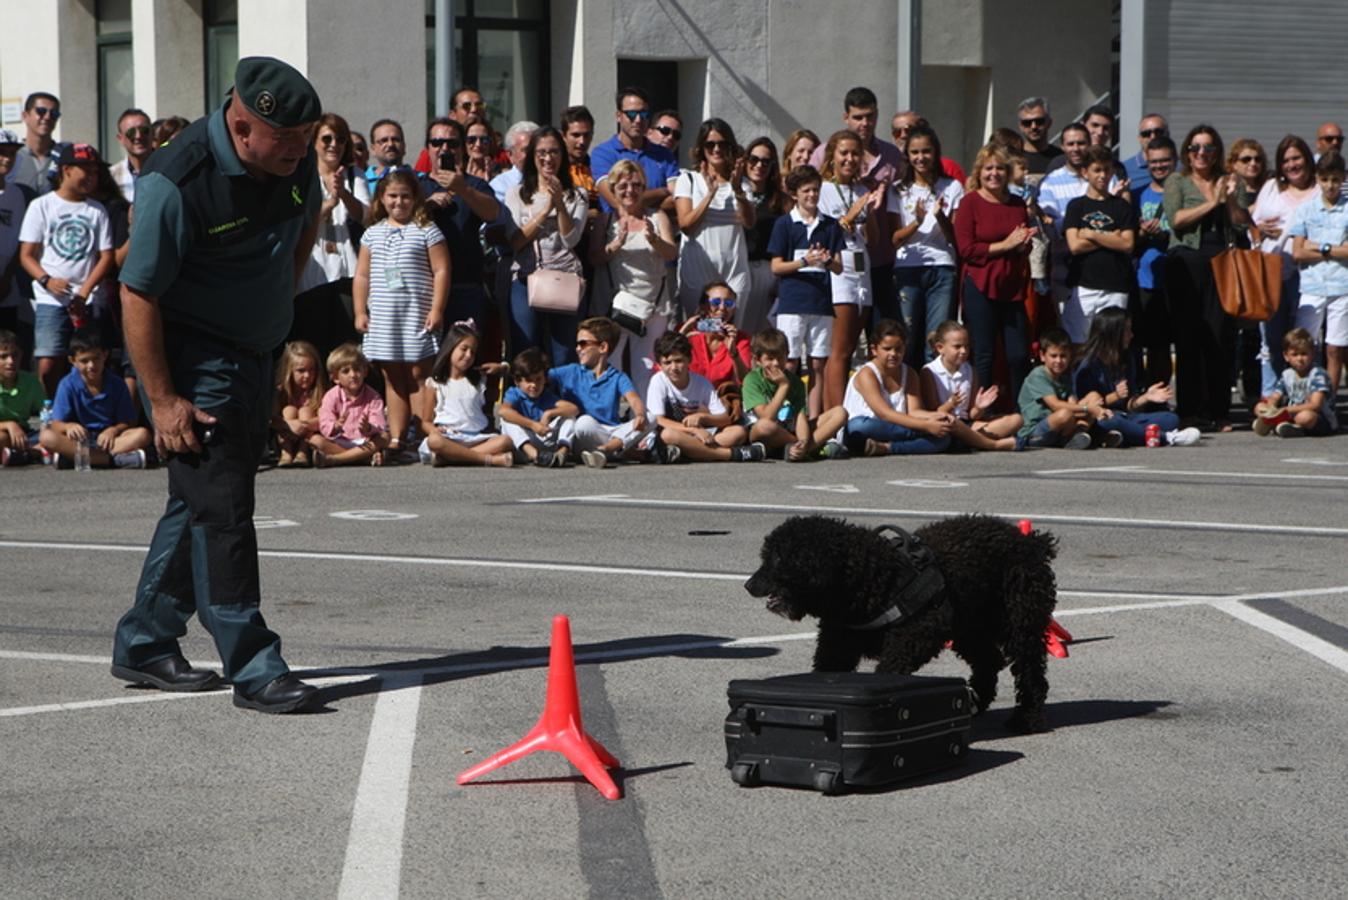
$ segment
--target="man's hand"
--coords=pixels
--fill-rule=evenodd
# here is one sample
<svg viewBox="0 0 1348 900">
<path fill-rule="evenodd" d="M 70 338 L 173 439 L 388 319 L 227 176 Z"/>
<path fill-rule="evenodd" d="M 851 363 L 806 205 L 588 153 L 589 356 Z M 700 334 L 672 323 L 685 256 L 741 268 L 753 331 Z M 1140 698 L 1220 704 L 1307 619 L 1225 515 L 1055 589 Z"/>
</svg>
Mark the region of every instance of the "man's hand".
<svg viewBox="0 0 1348 900">
<path fill-rule="evenodd" d="M 214 424 L 217 419 L 196 407 L 180 395 L 169 395 L 152 403 L 156 447 L 162 457 L 177 453 L 200 453 L 202 448 L 194 429 L 195 423 Z"/>
</svg>

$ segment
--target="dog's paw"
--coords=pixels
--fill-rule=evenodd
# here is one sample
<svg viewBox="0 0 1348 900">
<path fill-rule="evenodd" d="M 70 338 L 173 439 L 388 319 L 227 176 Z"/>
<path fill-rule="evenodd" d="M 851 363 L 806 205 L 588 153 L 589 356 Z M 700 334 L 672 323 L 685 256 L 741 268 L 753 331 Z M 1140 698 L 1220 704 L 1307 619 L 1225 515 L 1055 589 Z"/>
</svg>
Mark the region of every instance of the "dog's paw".
<svg viewBox="0 0 1348 900">
<path fill-rule="evenodd" d="M 1042 733 L 1051 730 L 1042 711 L 1030 713 L 1020 709 L 1015 709 L 1007 721 L 1007 728 L 1013 732 L 1019 734 Z"/>
</svg>

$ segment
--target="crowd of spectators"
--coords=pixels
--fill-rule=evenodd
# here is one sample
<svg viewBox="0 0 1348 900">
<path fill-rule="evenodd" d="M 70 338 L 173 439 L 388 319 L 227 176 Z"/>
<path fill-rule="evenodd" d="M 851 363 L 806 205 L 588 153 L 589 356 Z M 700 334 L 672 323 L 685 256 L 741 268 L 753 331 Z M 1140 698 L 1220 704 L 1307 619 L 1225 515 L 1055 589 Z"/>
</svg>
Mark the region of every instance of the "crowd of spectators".
<svg viewBox="0 0 1348 900">
<path fill-rule="evenodd" d="M 362 134 L 337 112 L 326 112 L 312 129 L 322 199 L 316 239 L 296 284 L 292 333 L 277 353 L 274 458 L 281 467 L 402 463 L 605 467 L 617 461 L 748 461 L 941 452 L 955 445 L 983 450 L 1197 443 L 1200 434 L 1233 430 L 1233 387 L 1259 435 L 1331 435 L 1348 334 L 1348 228 L 1342 128 L 1327 121 L 1309 141 L 1289 134 L 1270 152 L 1250 137 L 1227 142 L 1212 124 L 1192 124 L 1178 142 L 1165 117 L 1148 113 L 1138 124 L 1136 153 L 1116 141 L 1114 112 L 1098 105 L 1056 132 L 1048 101 L 1034 96 L 967 161 L 945 157 L 938 132 L 915 110 L 895 112 L 885 141 L 875 93 L 861 86 L 844 93 L 837 126 L 795 130 L 780 149 L 767 135 L 743 140 L 719 117 L 686 127 L 675 110 L 656 111 L 640 87 L 618 90 L 612 114 L 569 106 L 554 124 L 494 122 L 480 92 L 467 87 L 413 141 L 395 118 L 379 118 Z M 154 442 L 136 392 L 135 361 L 121 351 L 117 271 L 127 251 L 138 177 L 187 121 L 126 109 L 116 125 L 123 158 L 113 166 L 88 142 L 56 142 L 59 98 L 37 91 L 23 103 L 24 136 L 0 130 L 0 462 L 133 467 L 154 464 Z M 1257 250 L 1281 260 L 1280 305 L 1266 322 L 1239 321 L 1224 312 L 1211 261 L 1231 247 Z"/>
</svg>

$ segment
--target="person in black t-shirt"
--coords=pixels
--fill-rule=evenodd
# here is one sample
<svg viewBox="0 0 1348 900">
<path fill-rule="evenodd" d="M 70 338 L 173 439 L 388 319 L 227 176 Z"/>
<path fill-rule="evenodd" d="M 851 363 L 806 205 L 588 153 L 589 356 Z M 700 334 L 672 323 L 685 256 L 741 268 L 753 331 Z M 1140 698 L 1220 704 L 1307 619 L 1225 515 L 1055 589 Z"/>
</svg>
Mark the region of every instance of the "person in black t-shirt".
<svg viewBox="0 0 1348 900">
<path fill-rule="evenodd" d="M 1136 239 L 1137 223 L 1135 210 L 1129 201 L 1107 193 L 1115 163 L 1107 147 L 1094 146 L 1087 149 L 1085 172 L 1088 184 L 1086 195 L 1069 201 L 1063 222 L 1069 253 L 1067 284 L 1071 292 L 1062 309 L 1062 324 L 1076 346 L 1084 344 L 1093 318 L 1100 310 L 1111 307 L 1126 308 L 1135 280 L 1131 257 Z"/>
</svg>

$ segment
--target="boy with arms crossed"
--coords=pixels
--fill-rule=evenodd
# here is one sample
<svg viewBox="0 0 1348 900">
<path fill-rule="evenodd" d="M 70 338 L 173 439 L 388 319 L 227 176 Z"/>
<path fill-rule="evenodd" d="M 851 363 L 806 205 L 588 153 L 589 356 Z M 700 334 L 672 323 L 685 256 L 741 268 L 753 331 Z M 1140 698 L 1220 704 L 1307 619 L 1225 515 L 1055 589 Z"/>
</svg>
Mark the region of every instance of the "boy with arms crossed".
<svg viewBox="0 0 1348 900">
<path fill-rule="evenodd" d="M 1326 368 L 1330 386 L 1338 387 L 1344 352 L 1348 345 L 1348 202 L 1341 195 L 1345 177 L 1345 160 L 1336 150 L 1325 151 L 1316 164 L 1316 179 L 1321 195 L 1302 204 L 1293 213 L 1287 232 L 1293 237 L 1293 256 L 1301 265 L 1300 304 L 1296 312 L 1296 324 L 1307 331 L 1317 343 L 1324 324 Z"/>
<path fill-rule="evenodd" d="M 1115 164 L 1107 147 L 1093 146 L 1087 149 L 1085 158 L 1086 194 L 1067 203 L 1063 224 L 1069 254 L 1067 280 L 1070 293 L 1062 308 L 1062 324 L 1075 347 L 1085 344 L 1092 318 L 1100 310 L 1111 307 L 1126 308 L 1135 277 L 1132 259 L 1137 227 L 1136 213 L 1130 201 L 1107 193 Z"/>
</svg>

